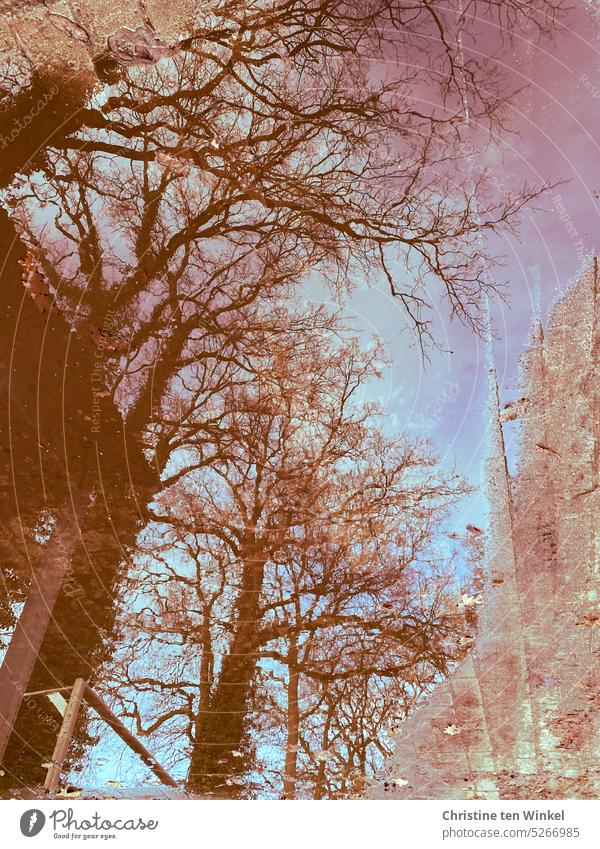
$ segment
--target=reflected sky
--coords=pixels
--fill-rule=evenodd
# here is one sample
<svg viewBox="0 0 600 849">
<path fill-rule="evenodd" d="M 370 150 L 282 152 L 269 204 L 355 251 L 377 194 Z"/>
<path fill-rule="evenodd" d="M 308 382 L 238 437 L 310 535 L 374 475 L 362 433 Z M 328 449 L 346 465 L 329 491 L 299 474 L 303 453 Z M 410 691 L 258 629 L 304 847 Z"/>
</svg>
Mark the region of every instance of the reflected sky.
<svg viewBox="0 0 600 849">
<path fill-rule="evenodd" d="M 349 293 L 336 298 L 343 274 L 326 290 L 319 275 L 306 272 L 313 264 L 321 272 L 340 258 L 319 243 L 320 231 L 296 234 L 293 223 L 275 245 L 263 238 L 262 202 L 255 163 L 243 159 L 238 172 L 218 156 L 220 133 L 228 133 L 243 150 L 243 137 L 253 126 L 248 115 L 237 116 L 236 105 L 220 112 L 219 100 L 192 120 L 180 103 L 185 85 L 176 77 L 182 67 L 185 84 L 190 84 L 192 111 L 202 84 L 201 68 L 164 60 L 161 90 L 151 72 L 133 70 L 124 89 L 119 83 L 97 92 L 88 104 L 86 128 L 43 158 L 44 177 L 37 170 L 15 179 L 3 197 L 16 229 L 29 242 L 32 273 L 27 288 L 40 313 L 51 286 L 70 332 L 100 351 L 98 373 L 93 379 L 94 405 L 111 401 L 125 417 L 125 429 L 144 439 L 146 459 L 176 488 L 182 459 L 197 464 L 199 476 L 185 495 L 143 517 L 148 526 L 160 533 L 168 517 L 185 537 L 188 532 L 185 497 L 204 508 L 194 515 L 199 552 L 180 565 L 170 540 L 162 560 L 150 551 L 147 555 L 154 573 L 147 586 L 138 584 L 141 559 L 120 572 L 121 586 L 102 589 L 117 599 L 117 646 L 98 666 L 135 720 L 135 709 L 153 711 L 172 674 L 244 677 L 244 698 L 254 700 L 248 710 L 251 746 L 239 733 L 222 759 L 203 751 L 201 761 L 229 769 L 236 758 L 245 758 L 245 780 L 231 772 L 230 785 L 243 784 L 247 794 L 278 797 L 286 752 L 302 748 L 299 742 L 285 746 L 282 716 L 290 729 L 290 655 L 282 659 L 277 631 L 253 670 L 235 668 L 238 634 L 232 624 L 260 614 L 263 627 L 280 628 L 283 642 L 303 619 L 301 650 L 314 638 L 305 620 L 325 616 L 312 595 L 323 596 L 331 606 L 341 588 L 327 584 L 335 570 L 355 568 L 348 579 L 341 613 L 353 625 L 387 604 L 415 617 L 416 604 L 401 606 L 400 584 L 387 585 L 397 563 L 429 565 L 425 554 L 406 555 L 407 542 L 418 536 L 412 525 L 399 530 L 398 501 L 391 499 L 380 511 L 395 529 L 372 530 L 372 537 L 382 543 L 373 553 L 370 537 L 342 538 L 338 550 L 329 550 L 326 534 L 320 538 L 321 554 L 309 562 L 268 564 L 265 573 L 288 603 L 298 593 L 303 598 L 286 624 L 251 604 L 253 594 L 268 596 L 273 586 L 250 581 L 252 569 L 239 567 L 244 559 L 233 546 L 222 553 L 215 528 L 228 529 L 223 516 L 244 538 L 246 485 L 263 470 L 239 421 L 257 411 L 261 419 L 265 397 L 285 400 L 295 429 L 290 439 L 298 488 L 311 480 L 310 449 L 325 441 L 327 405 L 323 401 L 323 381 L 341 379 L 343 365 L 317 340 L 334 326 L 330 314 L 338 310 L 366 347 L 372 336 L 383 345 L 383 367 L 379 381 L 360 382 L 360 399 L 379 403 L 385 413 L 380 441 L 362 443 L 350 428 L 339 474 L 343 486 L 363 480 L 362 493 L 372 484 L 360 463 L 395 456 L 391 439 L 430 439 L 446 476 L 456 467 L 475 489 L 436 527 L 435 550 L 448 553 L 467 526 L 486 527 L 486 502 L 482 486 L 482 461 L 486 453 L 487 364 L 482 341 L 471 328 L 450 319 L 434 282 L 427 294 L 437 346 L 429 347 L 424 358 L 399 299 L 391 297 L 388 281 L 371 274 L 367 283 L 359 265 L 352 269 Z M 597 181 L 597 109 L 600 102 L 600 81 L 596 87 L 600 25 L 591 5 L 582 3 L 556 26 L 555 43 L 533 41 L 525 31 L 497 59 L 511 84 L 526 85 L 509 108 L 514 132 L 488 143 L 458 168 L 461 177 L 473 181 L 482 166 L 489 168 L 494 189 L 502 196 L 523 184 L 556 184 L 523 213 L 519 233 L 489 239 L 492 250 L 506 257 L 492 275 L 497 285 L 505 284 L 506 301 L 494 299 L 490 307 L 502 404 L 518 397 L 518 355 L 525 345 L 532 316 L 546 313 L 557 296 L 595 248 L 600 181 Z M 366 715 L 369 698 L 387 712 L 393 697 L 411 702 L 446 669 L 428 656 L 428 674 L 393 693 L 376 694 L 384 676 L 378 667 L 368 692 L 335 693 L 313 675 L 302 696 L 309 705 L 303 718 L 305 783 L 324 788 L 329 759 L 338 757 L 339 767 L 329 792 L 350 795 L 360 790 L 366 750 L 373 770 L 389 749 L 388 732 L 354 750 L 343 734 L 339 703 L 351 713 L 352 728 Z M 83 773 L 72 773 L 86 783 L 147 779 L 109 735 L 96 747 L 87 745 Z M 250 455 L 227 460 L 246 464 L 228 493 L 203 471 L 215 442 L 210 430 L 225 422 Z M 162 648 L 148 623 L 134 620 L 146 604 L 175 601 L 185 613 L 189 639 L 167 632 Z M 153 693 L 131 704 L 123 671 L 131 654 L 139 660 L 150 644 L 148 668 L 154 663 Z M 348 646 L 325 641 L 314 650 L 323 668 L 360 646 L 367 655 L 386 654 L 367 627 Z M 180 725 L 173 725 L 159 746 L 160 757 L 183 779 L 189 769 Z M 245 202 L 232 204 L 214 230 L 202 218 L 216 188 L 228 180 Z M 217 564 L 230 595 L 219 594 L 215 608 L 199 613 L 193 605 L 206 603 L 203 581 Z M 189 743 L 196 717 L 186 706 L 197 684 L 181 684 L 175 703 L 177 721 L 184 716 Z M 364 562 L 386 564 L 388 578 L 354 588 Z M 316 387 L 300 382 L 294 368 L 314 376 L 319 355 L 331 356 L 331 368 Z M 142 97 L 165 99 L 157 118 L 152 109 L 141 109 L 129 144 L 127 125 Z M 317 486 L 311 507 L 334 517 L 331 480 L 325 496 Z M 185 139 L 173 155 L 148 149 L 148 138 Z M 116 142 L 98 109 L 108 102 L 121 119 Z M 415 577 L 411 589 L 426 610 L 436 592 Z M 518 426 L 508 425 L 507 450 L 511 469 L 516 468 Z M 316 423 L 310 416 L 299 427 L 295 404 L 316 405 Z M 308 180 L 292 153 L 289 165 L 299 179 L 285 188 L 300 195 L 300 178 Z M 157 365 L 164 350 L 181 329 L 172 359 L 162 370 Z M 211 743 L 228 749 L 212 710 Z M 213 634 L 197 653 L 205 617 L 212 616 Z M 190 237 L 194 227 L 205 227 L 208 247 L 199 248 Z M 480 42 L 466 42 L 462 48 L 468 56 L 485 49 L 485 28 Z M 413 520 L 430 495 L 402 507 Z M 254 539 L 245 547 L 246 564 L 260 561 Z M 438 587 L 441 607 L 451 602 L 445 576 Z M 207 654 L 226 658 L 202 672 L 202 658 Z M 75 412 L 95 424 L 100 406 Z M 399 280 L 410 282 L 405 269 L 389 260 Z M 388 67 L 373 66 L 373 78 L 385 80 Z M 453 636 L 470 640 L 471 620 L 461 624 L 467 630 Z M 255 288 L 265 285 L 266 297 L 255 305 Z M 163 403 L 163 421 L 153 421 L 157 403 Z M 311 144 L 308 156 L 318 161 L 319 143 Z M 288 121 L 276 138 L 296 132 Z M 338 730 L 335 745 L 328 736 L 330 722 Z M 163 592 L 162 579 L 170 573 L 173 586 Z M 197 566 L 202 576 L 187 596 Z M 352 351 L 345 329 L 337 338 Z M 285 521 L 265 525 L 273 535 Z M 269 381 L 255 375 L 270 365 Z M 107 302 L 119 319 L 107 321 Z M 296 338 L 308 333 L 307 343 L 297 348 Z M 378 523 L 363 504 L 365 521 Z M 97 147 L 97 157 L 88 156 L 87 143 Z M 316 744 L 319 733 L 329 742 L 323 749 Z M 402 645 L 420 653 L 408 637 Z M 256 231 L 244 230 L 254 215 Z M 159 610 L 168 626 L 169 607 Z M 449 189 L 440 174 L 440 194 Z M 290 642 L 286 651 L 298 652 L 298 644 Z M 276 496 L 284 502 L 294 490 Z"/>
</svg>

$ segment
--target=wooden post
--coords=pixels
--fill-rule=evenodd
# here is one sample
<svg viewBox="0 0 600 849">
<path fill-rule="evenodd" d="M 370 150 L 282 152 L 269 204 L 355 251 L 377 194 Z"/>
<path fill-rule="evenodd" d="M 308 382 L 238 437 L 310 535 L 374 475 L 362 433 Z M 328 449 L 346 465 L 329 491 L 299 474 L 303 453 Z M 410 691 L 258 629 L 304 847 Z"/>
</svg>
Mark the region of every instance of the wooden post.
<svg viewBox="0 0 600 849">
<path fill-rule="evenodd" d="M 81 704 L 85 693 L 86 683 L 84 679 L 78 678 L 73 686 L 68 704 L 65 712 L 52 757 L 52 763 L 47 772 L 44 788 L 49 794 L 53 794 L 58 786 L 62 770 L 74 732 Z"/>
<path fill-rule="evenodd" d="M 86 684 L 84 698 L 117 734 L 142 760 L 166 786 L 177 787 L 178 783 L 165 771 L 151 754 L 113 713 L 104 702 L 90 687 Z"/>
<path fill-rule="evenodd" d="M 36 691 L 28 692 L 24 694 L 24 697 L 30 697 L 42 695 L 50 696 L 54 694 L 57 694 L 65 692 L 69 692 L 73 689 L 70 685 L 69 687 L 58 687 Z"/>
</svg>

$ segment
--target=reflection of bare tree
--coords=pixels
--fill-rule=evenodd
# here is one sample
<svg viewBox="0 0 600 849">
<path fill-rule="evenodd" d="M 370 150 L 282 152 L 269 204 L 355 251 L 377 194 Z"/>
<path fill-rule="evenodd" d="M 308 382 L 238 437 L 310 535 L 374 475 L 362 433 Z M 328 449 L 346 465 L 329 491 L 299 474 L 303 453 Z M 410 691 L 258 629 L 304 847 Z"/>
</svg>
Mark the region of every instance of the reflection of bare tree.
<svg viewBox="0 0 600 849">
<path fill-rule="evenodd" d="M 193 440 L 211 445 L 210 427 L 193 417 L 198 405 L 219 404 L 256 373 L 264 347 L 286 345 L 277 302 L 312 273 L 338 289 L 354 280 L 382 276 L 403 304 L 423 343 L 430 331 L 422 281 L 433 275 L 453 312 L 477 327 L 479 294 L 489 285 L 479 237 L 512 226 L 519 209 L 535 192 L 527 187 L 510 197 L 496 197 L 484 173 L 475 187 L 461 175 L 460 163 L 480 133 L 501 131 L 505 91 L 491 64 L 469 56 L 468 34 L 475 31 L 474 16 L 484 12 L 502 25 L 541 20 L 560 3 L 470 2 L 460 16 L 425 3 L 409 8 L 379 2 L 348 6 L 327 1 L 314 7 L 293 0 L 252 9 L 233 3 L 215 9 L 175 59 L 151 68 L 137 68 L 91 99 L 80 115 L 84 127 L 54 134 L 49 147 L 36 160 L 39 170 L 17 176 L 2 197 L 21 242 L 35 255 L 52 307 L 40 314 L 35 299 L 22 299 L 16 275 L 11 274 L 6 340 L 11 340 L 15 378 L 7 365 L 5 387 L 17 384 L 9 410 L 20 409 L 18 445 L 2 442 L 12 459 L 14 478 L 2 501 L 7 547 L 15 551 L 15 568 L 27 583 L 29 555 L 41 556 L 31 541 L 14 543 L 16 512 L 29 535 L 42 511 L 63 508 L 73 479 L 84 495 L 96 496 L 73 566 L 87 602 L 59 595 L 51 640 L 44 640 L 32 682 L 41 687 L 87 675 L 110 646 L 97 630 L 112 631 L 111 608 L 115 573 L 142 521 L 160 473 L 166 486 L 177 483 L 169 459 Z M 394 75 L 373 70 L 373 58 L 393 60 Z M 34 740 L 26 714 L 21 716 L 17 737 Z M 220 458 L 206 456 L 198 469 L 212 468 Z M 454 47 L 457 31 L 463 31 L 464 55 Z M 471 117 L 471 139 L 465 139 L 465 109 Z M 36 778 L 30 764 L 23 771 L 27 782 Z M 253 541 L 249 540 L 243 554 L 251 562 Z M 88 628 L 84 649 L 77 631 Z"/>
<path fill-rule="evenodd" d="M 282 337 L 251 380 L 223 391 L 210 405 L 204 404 L 185 420 L 177 481 L 158 496 L 145 546 L 149 567 L 132 579 L 143 614 L 130 618 L 132 644 L 122 683 L 121 695 L 127 701 L 139 689 L 157 699 L 149 724 L 142 725 L 145 697 L 141 694 L 132 713 L 144 731 L 156 730 L 183 716 L 191 753 L 188 786 L 195 791 L 237 796 L 254 761 L 255 735 L 248 730 L 253 703 L 259 728 L 274 712 L 267 704 L 288 704 L 285 795 L 293 796 L 300 744 L 308 748 L 303 757 L 314 757 L 315 726 L 329 703 L 334 712 L 325 725 L 348 771 L 365 776 L 371 737 L 360 742 L 362 730 L 339 712 L 355 710 L 358 692 L 378 688 L 387 691 L 378 724 L 383 726 L 402 687 L 417 694 L 443 670 L 455 653 L 450 638 L 456 628 L 445 607 L 442 583 L 429 599 L 419 593 L 415 567 L 441 510 L 461 492 L 461 480 L 442 477 L 425 447 L 386 440 L 376 429 L 372 407 L 354 400 L 376 369 L 376 352 L 362 353 L 352 341 L 328 349 L 326 335 L 315 330 L 321 310 L 306 315 L 302 331 L 294 314 L 288 318 L 295 332 Z M 301 691 L 309 693 L 309 713 L 298 708 Z M 153 647 L 164 642 L 168 659 L 152 656 Z M 275 685 L 277 672 L 288 679 L 287 694 Z M 340 793 L 353 784 L 347 777 L 336 785 Z M 149 674 L 148 668 L 158 665 L 165 677 Z M 325 795 L 324 779 L 311 778 Z"/>
<path fill-rule="evenodd" d="M 390 731 L 457 656 L 457 638 L 463 623 L 453 615 L 446 575 L 428 571 L 417 563 L 420 551 L 432 538 L 420 540 L 415 549 L 398 556 L 391 526 L 380 534 L 375 545 L 364 542 L 358 550 L 354 535 L 337 546 L 330 560 L 323 557 L 323 542 L 313 541 L 308 552 L 304 551 L 292 568 L 281 569 L 289 585 L 277 605 L 286 613 L 287 632 L 262 653 L 284 668 L 285 685 L 268 693 L 268 715 L 278 715 L 285 732 L 285 759 L 283 773 L 283 798 L 311 795 L 320 798 L 359 794 L 366 776 L 373 773 L 389 750 Z"/>
</svg>

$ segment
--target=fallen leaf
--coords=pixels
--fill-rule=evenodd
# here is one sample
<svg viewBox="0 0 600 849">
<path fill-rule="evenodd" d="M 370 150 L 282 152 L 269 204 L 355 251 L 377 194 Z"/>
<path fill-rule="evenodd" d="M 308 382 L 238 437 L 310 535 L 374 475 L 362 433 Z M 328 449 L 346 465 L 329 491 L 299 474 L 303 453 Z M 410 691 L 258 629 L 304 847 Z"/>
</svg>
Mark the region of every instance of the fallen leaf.
<svg viewBox="0 0 600 849">
<path fill-rule="evenodd" d="M 482 596 L 471 596 L 467 594 L 463 594 L 461 600 L 458 605 L 459 606 L 469 607 L 482 604 L 483 600 Z"/>
</svg>

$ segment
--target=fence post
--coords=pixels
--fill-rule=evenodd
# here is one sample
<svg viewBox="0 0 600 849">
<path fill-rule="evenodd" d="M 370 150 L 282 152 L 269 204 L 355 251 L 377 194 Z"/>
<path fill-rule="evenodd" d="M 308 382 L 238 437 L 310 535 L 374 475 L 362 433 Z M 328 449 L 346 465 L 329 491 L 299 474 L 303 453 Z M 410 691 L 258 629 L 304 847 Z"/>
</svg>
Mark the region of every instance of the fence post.
<svg viewBox="0 0 600 849">
<path fill-rule="evenodd" d="M 93 707 L 101 717 L 129 747 L 133 750 L 161 781 L 165 785 L 178 788 L 178 783 L 166 772 L 151 754 L 140 742 L 112 712 L 100 697 L 87 685 L 85 693 L 85 699 L 89 705 Z"/>
<path fill-rule="evenodd" d="M 61 728 L 59 732 L 52 757 L 52 762 L 47 772 L 44 788 L 49 794 L 53 794 L 58 786 L 62 770 L 74 732 L 86 686 L 85 679 L 77 678 L 74 684 L 64 716 Z"/>
</svg>

